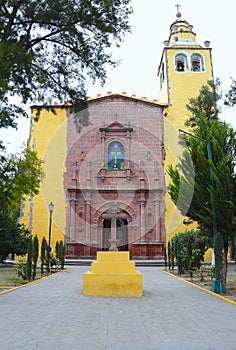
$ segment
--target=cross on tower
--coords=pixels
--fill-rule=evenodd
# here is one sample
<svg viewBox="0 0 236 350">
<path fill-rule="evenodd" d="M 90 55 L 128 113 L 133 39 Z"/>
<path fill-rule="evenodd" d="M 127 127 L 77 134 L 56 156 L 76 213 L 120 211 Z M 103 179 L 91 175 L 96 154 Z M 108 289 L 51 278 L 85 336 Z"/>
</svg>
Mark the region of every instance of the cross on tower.
<svg viewBox="0 0 236 350">
<path fill-rule="evenodd" d="M 175 6 L 177 8 L 177 12 L 179 12 L 179 8 L 180 10 L 181 5 L 177 3 Z"/>
</svg>

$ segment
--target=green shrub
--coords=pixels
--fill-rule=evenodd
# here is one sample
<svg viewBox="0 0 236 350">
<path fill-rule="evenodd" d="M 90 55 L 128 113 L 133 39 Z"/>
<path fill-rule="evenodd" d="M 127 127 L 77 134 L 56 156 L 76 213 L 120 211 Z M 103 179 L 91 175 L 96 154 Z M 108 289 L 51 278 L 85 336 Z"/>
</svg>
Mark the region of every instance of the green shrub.
<svg viewBox="0 0 236 350">
<path fill-rule="evenodd" d="M 16 266 L 16 270 L 18 277 L 22 278 L 23 280 L 27 280 L 27 262 L 23 260 L 19 260 L 18 262 L 17 260 Z"/>
<path fill-rule="evenodd" d="M 199 231 L 190 230 L 186 230 L 185 232 L 178 233 L 171 239 L 170 243 L 170 247 L 172 247 L 173 259 L 175 258 L 178 269 L 178 272 L 181 276 L 185 271 L 189 273 L 190 277 L 200 268 L 204 253 L 208 247 L 205 242 L 205 238 L 203 234 Z"/>
</svg>

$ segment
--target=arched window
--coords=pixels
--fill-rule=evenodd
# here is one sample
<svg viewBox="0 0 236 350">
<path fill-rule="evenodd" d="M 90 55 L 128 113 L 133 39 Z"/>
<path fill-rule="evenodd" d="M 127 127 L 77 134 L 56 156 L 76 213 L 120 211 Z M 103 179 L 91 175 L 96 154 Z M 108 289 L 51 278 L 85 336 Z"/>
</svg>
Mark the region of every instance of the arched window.
<svg viewBox="0 0 236 350">
<path fill-rule="evenodd" d="M 180 53 L 175 56 L 175 70 L 179 72 L 187 71 L 188 70 L 187 63 L 187 59 L 186 55 L 181 53 L 180 55 Z"/>
<path fill-rule="evenodd" d="M 124 168 L 124 148 L 122 144 L 120 142 L 116 141 L 109 144 L 108 149 L 108 169 L 111 170 L 123 170 Z"/>
<path fill-rule="evenodd" d="M 203 59 L 202 55 L 198 54 L 199 53 L 195 53 L 193 54 L 192 54 L 190 59 L 191 65 L 191 71 L 195 72 L 199 72 L 204 71 L 204 68 Z"/>
</svg>

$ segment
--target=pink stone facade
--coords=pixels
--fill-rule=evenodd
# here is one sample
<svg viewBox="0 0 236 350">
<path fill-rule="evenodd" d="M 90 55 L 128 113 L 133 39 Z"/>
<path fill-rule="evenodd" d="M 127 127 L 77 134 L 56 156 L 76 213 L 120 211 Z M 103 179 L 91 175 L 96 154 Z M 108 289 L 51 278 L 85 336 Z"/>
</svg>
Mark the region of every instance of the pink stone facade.
<svg viewBox="0 0 236 350">
<path fill-rule="evenodd" d="M 164 225 L 165 207 L 165 186 L 163 136 L 163 107 L 157 103 L 146 101 L 120 95 L 112 95 L 90 100 L 88 110 L 90 123 L 88 127 L 84 127 L 79 134 L 76 129 L 75 117 L 68 113 L 66 170 L 64 176 L 64 187 L 67 204 L 66 215 L 66 229 L 65 240 L 67 247 L 66 256 L 71 258 L 86 257 L 95 257 L 97 251 L 110 249 L 129 250 L 131 258 L 140 259 L 157 259 L 163 257 L 165 242 L 165 229 Z M 118 151 L 114 151 L 111 147 L 119 145 Z M 79 117 L 83 117 L 82 113 Z"/>
</svg>

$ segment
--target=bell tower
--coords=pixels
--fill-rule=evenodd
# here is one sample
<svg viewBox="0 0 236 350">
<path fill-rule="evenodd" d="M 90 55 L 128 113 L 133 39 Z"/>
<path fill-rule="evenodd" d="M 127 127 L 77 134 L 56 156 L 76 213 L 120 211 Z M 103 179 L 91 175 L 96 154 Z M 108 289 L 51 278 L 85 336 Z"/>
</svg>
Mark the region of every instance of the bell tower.
<svg viewBox="0 0 236 350">
<path fill-rule="evenodd" d="M 179 144 L 179 129 L 188 130 L 184 123 L 189 117 L 189 113 L 186 107 L 190 99 L 198 96 L 200 88 L 204 85 L 206 85 L 208 80 L 213 80 L 213 74 L 212 59 L 210 43 L 207 39 L 202 46 L 196 40 L 196 35 L 193 30 L 193 26 L 183 19 L 180 10 L 180 5 L 176 4 L 177 9 L 176 20 L 170 25 L 169 39 L 164 41 L 164 46 L 158 70 L 159 92 L 159 100 L 169 105 L 165 112 L 164 136 L 166 156 L 165 163 L 166 182 L 168 187 L 169 180 L 167 170 L 170 164 L 174 165 L 178 162 L 178 158 L 181 154 L 181 150 Z M 167 241 L 177 232 L 183 231 L 187 228 L 183 224 L 184 217 L 180 214 L 167 194 L 166 203 L 166 225 Z"/>
<path fill-rule="evenodd" d="M 185 121 L 188 117 L 186 108 L 189 98 L 197 96 L 202 85 L 207 84 L 207 80 L 213 80 L 213 75 L 212 60 L 210 44 L 208 40 L 205 41 L 203 46 L 197 43 L 196 39 L 196 35 L 193 31 L 193 26 L 183 19 L 179 9 L 180 5 L 176 4 L 177 9 L 176 20 L 171 24 L 169 38 L 164 41 L 164 46 L 160 63 L 158 70 L 159 86 L 159 100 L 168 104 L 169 106 L 167 118 L 178 128 L 183 128 Z"/>
</svg>

